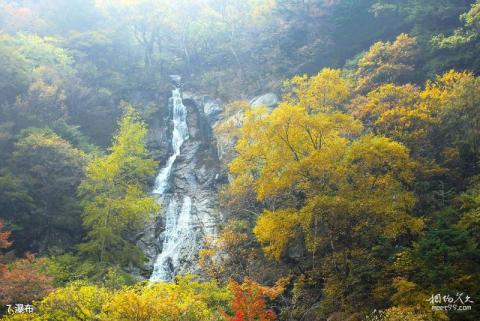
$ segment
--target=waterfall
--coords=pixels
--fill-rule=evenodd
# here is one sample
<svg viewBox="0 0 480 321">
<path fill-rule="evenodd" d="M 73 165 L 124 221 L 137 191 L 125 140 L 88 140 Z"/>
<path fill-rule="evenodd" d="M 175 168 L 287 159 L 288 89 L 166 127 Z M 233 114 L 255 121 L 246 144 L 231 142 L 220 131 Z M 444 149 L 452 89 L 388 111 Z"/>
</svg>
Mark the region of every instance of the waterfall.
<svg viewBox="0 0 480 321">
<path fill-rule="evenodd" d="M 188 196 L 181 196 L 167 193 L 174 163 L 177 158 L 180 154 L 182 145 L 189 137 L 188 127 L 186 119 L 187 111 L 183 103 L 179 87 L 172 90 L 172 95 L 170 104 L 173 108 L 173 130 L 171 142 L 173 153 L 168 159 L 166 164 L 160 171 L 156 178 L 155 185 L 153 193 L 158 195 L 158 199 L 165 213 L 165 226 L 162 252 L 157 257 L 154 266 L 153 272 L 150 278 L 151 281 L 171 281 L 175 275 L 175 269 L 178 265 L 180 249 L 191 245 L 192 240 L 191 235 L 193 223 L 192 210 L 192 199 Z"/>
<path fill-rule="evenodd" d="M 172 91 L 173 121 L 173 127 L 172 140 L 171 142 L 174 153 L 169 158 L 165 167 L 161 170 L 156 178 L 154 192 L 152 193 L 162 195 L 164 192 L 168 185 L 173 165 L 181 150 L 181 147 L 185 140 L 189 139 L 188 128 L 186 121 L 186 116 L 187 112 L 181 97 L 180 89 L 178 87 Z"/>
</svg>

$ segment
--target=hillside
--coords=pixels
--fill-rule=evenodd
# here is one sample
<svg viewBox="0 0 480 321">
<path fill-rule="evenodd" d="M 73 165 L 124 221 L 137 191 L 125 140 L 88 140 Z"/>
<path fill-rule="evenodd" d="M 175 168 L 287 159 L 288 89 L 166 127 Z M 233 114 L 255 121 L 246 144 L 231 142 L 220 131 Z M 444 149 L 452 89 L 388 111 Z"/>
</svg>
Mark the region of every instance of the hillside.
<svg viewBox="0 0 480 321">
<path fill-rule="evenodd" d="M 71 321 L 161 320 L 170 321 L 404 321 L 479 321 L 480 275 L 480 166 L 480 1 L 447 0 L 170 0 L 5 0 L 0 2 L 0 320 Z"/>
</svg>

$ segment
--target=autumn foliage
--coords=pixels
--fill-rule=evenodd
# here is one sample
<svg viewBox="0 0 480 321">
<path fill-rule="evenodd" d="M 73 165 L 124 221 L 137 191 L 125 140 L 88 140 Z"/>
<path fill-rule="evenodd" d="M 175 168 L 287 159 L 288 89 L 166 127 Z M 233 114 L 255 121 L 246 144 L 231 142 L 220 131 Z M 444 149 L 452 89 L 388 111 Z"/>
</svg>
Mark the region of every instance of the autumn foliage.
<svg viewBox="0 0 480 321">
<path fill-rule="evenodd" d="M 0 304 L 3 305 L 21 303 L 28 303 L 41 298 L 51 291 L 51 279 L 41 271 L 46 261 L 42 259 L 36 259 L 33 254 L 27 253 L 24 259 L 15 260 L 8 255 L 0 255 Z M 12 244 L 8 240 L 11 231 L 0 232 L 0 248 L 7 248 Z M 3 226 L 3 222 L 0 222 L 0 231 Z"/>
<path fill-rule="evenodd" d="M 479 321 L 480 273 L 480 0 L 177 0 L 0 0 L 0 321 L 468 321 Z M 169 188 L 162 197 L 151 192 L 158 171 L 172 154 L 172 89 L 180 86 L 189 138 L 169 168 Z M 166 228 L 188 228 L 196 245 L 188 249 L 175 238 L 175 253 L 167 253 L 169 269 L 178 277 L 171 282 L 147 283 L 155 256 L 165 249 Z M 452 309 L 444 298 L 461 292 L 475 303 Z M 5 314 L 8 305 L 33 304 L 34 314 Z M 193 199 L 189 212 L 173 204 L 185 192 Z M 171 199 L 169 208 L 177 219 L 166 221 L 161 200 Z M 441 297 L 443 302 L 430 302 L 429 297 Z M 183 276 L 187 270 L 199 276 Z"/>
<path fill-rule="evenodd" d="M 0 219 L 0 249 L 4 249 L 9 247 L 11 244 L 11 243 L 8 239 L 11 233 L 10 231 L 1 231 L 4 226 L 3 220 L 2 222 Z"/>
<path fill-rule="evenodd" d="M 268 287 L 262 286 L 252 280 L 247 278 L 243 283 L 238 283 L 234 281 L 230 281 L 229 287 L 234 296 L 232 303 L 233 316 L 230 316 L 224 313 L 224 317 L 226 321 L 272 321 L 277 319 L 275 312 L 271 309 L 267 309 L 267 299 L 274 299 L 280 295 L 284 291 L 284 287 L 288 280 L 284 278 L 279 280 L 274 287 Z"/>
</svg>

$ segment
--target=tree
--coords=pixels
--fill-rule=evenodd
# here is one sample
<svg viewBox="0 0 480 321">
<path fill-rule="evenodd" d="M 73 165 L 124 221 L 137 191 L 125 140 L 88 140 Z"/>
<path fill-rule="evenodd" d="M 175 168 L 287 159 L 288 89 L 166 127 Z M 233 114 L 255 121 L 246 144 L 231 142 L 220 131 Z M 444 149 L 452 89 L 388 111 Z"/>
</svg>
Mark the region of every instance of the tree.
<svg viewBox="0 0 480 321">
<path fill-rule="evenodd" d="M 52 37 L 43 37 L 31 34 L 20 34 L 15 37 L 8 36 L 4 36 L 0 39 L 3 44 L 13 47 L 25 58 L 28 64 L 28 72 L 32 72 L 39 67 L 52 67 L 64 76 L 68 76 L 72 74 L 73 70 L 72 68 L 73 60 L 66 50 L 58 46 L 59 39 Z"/>
<path fill-rule="evenodd" d="M 11 233 L 11 231 L 1 231 L 2 230 L 4 226 L 4 222 L 0 220 L 0 249 L 5 249 L 9 247 L 10 247 L 11 243 L 8 239 Z"/>
<path fill-rule="evenodd" d="M 476 3 L 472 4 L 470 10 L 460 16 L 460 20 L 465 24 L 461 28 L 457 28 L 452 35 L 448 36 L 441 34 L 433 37 L 433 41 L 441 48 L 445 48 L 458 47 L 461 45 L 474 41 L 479 37 L 480 29 L 480 2 L 477 0 Z"/>
<path fill-rule="evenodd" d="M 459 72 L 452 70 L 441 75 L 437 76 L 435 80 L 428 82 L 426 88 L 424 95 L 431 99 L 431 108 L 436 108 L 442 123 L 443 131 L 450 132 L 448 140 L 449 144 L 455 145 L 463 149 L 468 153 L 477 154 L 480 147 L 478 141 L 478 133 L 480 129 L 480 120 L 476 111 L 476 107 L 480 99 L 480 80 L 470 72 Z"/>
<path fill-rule="evenodd" d="M 125 112 L 119 123 L 119 129 L 108 155 L 97 157 L 88 164 L 86 170 L 86 177 L 80 186 L 80 192 L 83 198 L 83 224 L 87 231 L 87 235 L 84 243 L 80 244 L 79 249 L 88 259 L 98 263 L 103 267 L 110 265 L 118 265 L 124 268 L 130 264 L 142 266 L 143 253 L 134 245 L 134 234 L 142 228 L 147 216 L 159 210 L 155 199 L 146 192 L 148 183 L 155 171 L 156 163 L 150 159 L 145 145 L 146 127 L 131 106 L 125 106 Z"/>
<path fill-rule="evenodd" d="M 51 293 L 40 301 L 37 307 L 37 312 L 40 320 L 50 320 L 59 321 L 63 320 L 82 321 L 95 321 L 99 320 L 98 316 L 102 309 L 103 305 L 107 303 L 111 298 L 112 294 L 109 290 L 99 286 L 84 284 L 77 282 L 69 285 L 63 288 L 60 288 Z"/>
<path fill-rule="evenodd" d="M 459 289 L 470 296 L 479 294 L 478 282 L 479 274 L 477 261 L 479 256 L 478 242 L 461 222 L 468 216 L 468 212 L 462 213 L 458 208 L 450 207 L 444 207 L 433 215 L 432 224 L 422 236 L 417 239 L 411 248 L 398 255 L 392 268 L 399 276 L 394 281 L 396 290 L 392 297 L 392 302 L 397 306 L 422 308 L 423 312 L 427 312 L 431 309 L 430 305 L 425 306 L 425 297 L 432 295 L 429 293 L 456 293 Z M 450 319 L 474 320 L 478 319 L 478 313 L 473 311 L 467 316 L 463 316 L 454 311 L 447 313 Z M 439 321 L 446 319 L 446 314 L 436 313 Z M 473 192 L 474 188 L 468 192 Z"/>
<path fill-rule="evenodd" d="M 8 212 L 1 213 L 10 221 L 23 228 L 19 231 L 15 231 L 14 236 L 17 250 L 21 252 L 30 250 L 43 252 L 54 247 L 65 248 L 79 239 L 80 213 L 79 203 L 76 198 L 77 187 L 82 179 L 86 157 L 85 153 L 75 148 L 50 130 L 46 129 L 31 129 L 24 131 L 16 143 L 12 158 L 11 170 L 16 177 L 8 179 L 9 175 L 5 176 L 5 183 L 18 184 L 22 187 L 16 191 L 18 204 L 8 207 Z M 23 189 L 29 196 L 22 193 Z"/>
<path fill-rule="evenodd" d="M 346 100 L 350 93 L 348 82 L 342 77 L 341 70 L 336 69 L 324 68 L 317 75 L 310 77 L 306 75 L 293 77 L 292 79 L 285 82 L 285 85 L 290 92 L 287 98 L 292 102 L 310 112 L 328 112 L 341 109 L 342 105 Z"/>
<path fill-rule="evenodd" d="M 381 15 L 394 12 L 402 17 L 404 28 L 407 28 L 414 36 L 422 39 L 422 42 L 426 41 L 430 41 L 432 35 L 449 30 L 458 26 L 458 16 L 467 10 L 473 1 L 445 0 L 410 0 L 401 2 L 389 0 L 376 0 L 373 7 L 377 15 Z"/>
<path fill-rule="evenodd" d="M 240 284 L 234 281 L 230 281 L 229 287 L 234 295 L 232 306 L 233 316 L 224 315 L 226 321 L 273 321 L 277 319 L 276 315 L 274 311 L 266 307 L 266 298 L 274 299 L 280 295 L 284 291 L 284 287 L 288 280 L 289 279 L 280 279 L 275 286 L 271 287 L 272 288 L 262 286 L 255 282 L 249 279 L 246 279 Z"/>
<path fill-rule="evenodd" d="M 24 92 L 28 86 L 29 80 L 28 73 L 29 71 L 27 61 L 24 56 L 12 47 L 0 44 L 0 74 L 2 74 L 0 82 L 0 96 L 4 100 L 11 103 L 15 100 L 16 96 Z"/>
<path fill-rule="evenodd" d="M 414 280 L 423 284 L 428 287 L 429 285 L 435 288 L 445 290 L 452 290 L 460 286 L 464 286 L 462 278 L 477 274 L 468 267 L 476 266 L 473 262 L 478 255 L 477 245 L 473 241 L 468 232 L 455 226 L 454 219 L 455 212 L 448 208 L 437 214 L 439 216 L 434 226 L 429 229 L 425 235 L 416 242 L 413 252 L 413 256 L 418 260 L 421 270 L 414 276 Z"/>
<path fill-rule="evenodd" d="M 407 82 L 412 79 L 412 75 L 414 72 L 417 50 L 417 44 L 416 39 L 406 34 L 400 34 L 394 42 L 377 42 L 371 46 L 367 52 L 362 55 L 358 61 L 355 76 L 357 80 L 357 90 L 364 93 L 369 91 L 381 84 L 389 83 L 402 84 Z"/>
<path fill-rule="evenodd" d="M 465 192 L 460 195 L 460 199 L 461 209 L 463 213 L 461 218 L 458 223 L 459 227 L 469 232 L 476 240 L 478 245 L 480 242 L 480 236 L 479 232 L 480 228 L 480 186 L 479 177 L 474 177 L 471 182 L 469 188 Z"/>
<path fill-rule="evenodd" d="M 54 122 L 60 120 L 65 120 L 67 115 L 66 104 L 66 97 L 65 92 L 62 88 L 61 83 L 58 82 L 58 79 L 51 79 L 46 81 L 43 79 L 38 79 L 30 84 L 27 94 L 24 97 L 17 99 L 15 106 L 17 108 L 28 118 L 35 124 L 45 124 Z M 48 73 L 47 69 L 39 68 L 42 70 Z M 41 72 L 38 68 L 36 72 Z"/>
<path fill-rule="evenodd" d="M 39 14 L 32 8 L 28 6 L 22 6 L 17 3 L 5 2 L 0 4 L 1 11 L 0 16 L 1 29 L 10 33 L 14 33 L 20 30 L 27 32 L 34 32 L 40 30 L 45 22 L 40 19 Z"/>
<path fill-rule="evenodd" d="M 17 302 L 29 303 L 42 297 L 52 290 L 51 285 L 51 279 L 45 273 L 45 259 L 37 259 L 32 255 L 27 253 L 26 258 L 17 260 L 7 255 L 0 254 L 0 304 L 5 305 Z M 4 225 L 3 221 L 0 221 L 0 250 L 9 248 L 12 243 L 8 239 L 10 235 L 10 231 L 2 231 Z"/>
<path fill-rule="evenodd" d="M 75 282 L 52 292 L 37 302 L 35 312 L 28 315 L 28 320 L 43 321 L 147 321 L 151 320 L 174 321 L 180 320 L 203 321 L 222 321 L 220 310 L 225 310 L 229 306 L 232 296 L 229 290 L 212 282 L 201 282 L 190 276 L 185 276 L 177 279 L 175 283 L 164 282 L 152 284 L 139 283 L 133 286 L 116 289 L 110 289 L 97 285 L 93 285 L 80 282 Z M 6 315 L 2 320 L 26 320 L 24 319 L 17 319 L 15 315 L 10 316 Z"/>
<path fill-rule="evenodd" d="M 165 56 L 171 54 L 165 50 L 173 34 L 171 29 L 167 22 L 172 16 L 172 4 L 164 1 L 158 2 L 150 0 L 140 0 L 138 1 L 117 2 L 105 1 L 98 1 L 98 5 L 104 13 L 107 18 L 119 29 L 125 29 L 128 31 L 127 35 L 141 47 L 143 59 L 143 68 L 147 75 L 147 80 L 151 80 L 156 70 L 161 77 L 167 77 L 162 67 Z"/>
<path fill-rule="evenodd" d="M 334 302 L 345 302 L 347 310 L 365 300 L 365 293 L 373 293 L 373 282 L 362 283 L 363 278 L 375 278 L 375 265 L 382 263 L 372 248 L 383 247 L 390 242 L 394 242 L 403 235 L 417 234 L 423 229 L 423 219 L 412 217 L 411 212 L 415 203 L 415 196 L 408 190 L 413 178 L 413 163 L 405 146 L 383 136 L 362 135 L 362 125 L 347 114 L 336 111 L 325 112 L 315 104 L 309 113 L 301 104 L 293 105 L 289 102 L 282 102 L 270 115 L 267 110 L 255 109 L 247 112 L 237 146 L 238 157 L 230 164 L 230 170 L 235 177 L 230 184 L 230 192 L 234 193 L 245 188 L 245 183 L 254 189 L 258 200 L 262 202 L 264 209 L 257 219 L 256 225 L 253 230 L 266 255 L 281 262 L 289 262 L 294 247 L 303 246 L 308 254 L 301 263 L 314 284 L 320 283 L 323 290 L 322 311 L 325 315 L 337 311 Z M 316 91 L 317 95 L 312 101 L 322 102 L 322 91 Z M 353 284 L 361 284 L 366 287 L 357 286 Z"/>
<path fill-rule="evenodd" d="M 231 299 L 231 295 L 227 289 L 219 287 L 215 282 L 200 282 L 196 279 L 190 276 L 178 277 L 175 283 L 170 283 L 162 282 L 145 286 L 139 286 L 128 288 L 114 295 L 108 304 L 104 307 L 101 320 L 123 321 L 124 320 L 149 320 L 153 319 L 158 320 L 173 321 L 177 320 L 208 321 L 220 320 L 220 309 L 225 309 Z"/>
<path fill-rule="evenodd" d="M 400 85 L 386 84 L 378 87 L 371 91 L 365 96 L 361 96 L 354 99 L 350 104 L 350 110 L 353 115 L 361 120 L 367 128 L 371 129 L 374 133 L 386 136 L 397 141 L 401 142 L 410 148 L 415 156 L 425 155 L 429 150 L 429 136 L 437 122 L 435 111 L 431 108 L 430 104 L 426 103 L 419 88 L 410 84 Z"/>
<path fill-rule="evenodd" d="M 31 303 L 42 298 L 52 290 L 51 279 L 47 273 L 45 264 L 46 262 L 44 258 L 36 259 L 32 254 L 27 254 L 25 258 L 19 259 L 12 262 L 6 266 L 0 265 L 0 285 L 2 289 L 0 293 L 0 302 L 2 305 L 11 304 L 15 302 Z"/>
</svg>

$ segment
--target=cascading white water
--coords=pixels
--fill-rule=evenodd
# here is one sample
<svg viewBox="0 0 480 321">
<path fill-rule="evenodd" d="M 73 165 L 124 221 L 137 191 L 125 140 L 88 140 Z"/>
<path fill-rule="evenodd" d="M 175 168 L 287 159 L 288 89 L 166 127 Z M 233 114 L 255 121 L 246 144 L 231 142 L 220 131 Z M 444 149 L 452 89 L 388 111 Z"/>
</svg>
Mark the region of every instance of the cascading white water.
<svg viewBox="0 0 480 321">
<path fill-rule="evenodd" d="M 177 88 L 172 91 L 173 119 L 173 127 L 172 140 L 171 142 L 174 153 L 169 158 L 165 167 L 161 170 L 156 178 L 155 185 L 154 194 L 162 195 L 165 191 L 168 185 L 173 164 L 180 153 L 183 142 L 189 138 L 188 127 L 186 121 L 186 116 L 187 112 L 181 97 L 180 89 Z"/>
<path fill-rule="evenodd" d="M 171 143 L 173 149 L 173 153 L 169 158 L 165 166 L 161 170 L 156 178 L 155 187 L 153 193 L 159 195 L 159 201 L 165 210 L 165 226 L 162 252 L 158 256 L 155 262 L 153 272 L 150 278 L 151 281 L 168 281 L 172 280 L 175 268 L 178 264 L 180 249 L 184 246 L 188 246 L 188 243 L 191 239 L 191 234 L 193 222 L 192 213 L 192 199 L 188 196 L 180 197 L 182 205 L 174 195 L 166 195 L 166 191 L 169 185 L 173 165 L 176 159 L 180 154 L 182 145 L 189 137 L 187 122 L 186 120 L 187 112 L 182 100 L 180 89 L 177 88 L 172 91 L 173 121 L 173 130 Z"/>
</svg>

